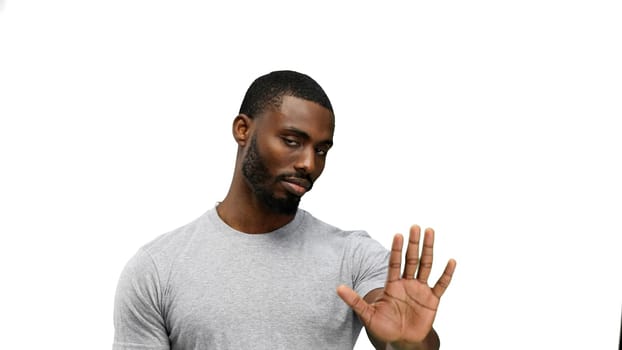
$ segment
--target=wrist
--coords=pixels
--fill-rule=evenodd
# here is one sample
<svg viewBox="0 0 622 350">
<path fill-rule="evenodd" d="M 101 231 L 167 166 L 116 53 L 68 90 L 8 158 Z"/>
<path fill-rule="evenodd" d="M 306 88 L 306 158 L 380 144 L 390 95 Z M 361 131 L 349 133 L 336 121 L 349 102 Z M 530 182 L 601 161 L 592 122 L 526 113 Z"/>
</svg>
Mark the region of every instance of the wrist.
<svg viewBox="0 0 622 350">
<path fill-rule="evenodd" d="M 396 342 L 394 343 L 387 344 L 386 350 L 427 350 L 428 348 L 422 343 L 412 343 Z"/>
<path fill-rule="evenodd" d="M 433 328 L 424 339 L 420 342 L 412 342 L 398 341 L 386 344 L 386 349 L 389 350 L 438 350 L 440 347 L 440 341 L 438 335 Z"/>
</svg>

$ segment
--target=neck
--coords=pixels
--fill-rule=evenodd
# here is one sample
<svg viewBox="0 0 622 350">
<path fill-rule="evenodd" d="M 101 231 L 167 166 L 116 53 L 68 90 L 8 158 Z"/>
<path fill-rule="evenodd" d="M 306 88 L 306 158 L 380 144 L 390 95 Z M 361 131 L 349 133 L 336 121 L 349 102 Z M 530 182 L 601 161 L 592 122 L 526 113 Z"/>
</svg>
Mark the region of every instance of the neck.
<svg viewBox="0 0 622 350">
<path fill-rule="evenodd" d="M 242 179 L 238 181 L 234 178 L 228 193 L 224 200 L 217 206 L 217 212 L 221 219 L 229 226 L 238 231 L 250 234 L 258 234 L 271 232 L 285 225 L 294 219 L 295 214 L 282 214 L 276 213 L 262 203 L 258 199 Z"/>
</svg>

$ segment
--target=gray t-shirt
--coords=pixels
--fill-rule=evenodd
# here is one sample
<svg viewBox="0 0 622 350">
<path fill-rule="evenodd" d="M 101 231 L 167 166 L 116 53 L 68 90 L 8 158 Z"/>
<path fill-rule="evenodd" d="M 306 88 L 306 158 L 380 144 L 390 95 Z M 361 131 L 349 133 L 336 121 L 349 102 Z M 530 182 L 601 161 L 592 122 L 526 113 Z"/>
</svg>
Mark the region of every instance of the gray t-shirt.
<svg viewBox="0 0 622 350">
<path fill-rule="evenodd" d="M 182 350 L 200 349 L 352 349 L 361 330 L 361 324 L 357 316 L 336 294 L 336 287 L 341 284 L 349 285 L 362 296 L 385 283 L 389 251 L 363 231 L 344 231 L 320 221 L 301 208 L 290 223 L 270 233 L 251 235 L 234 230 L 222 221 L 214 208 L 189 224 L 159 237 L 140 249 L 128 263 L 121 275 L 116 292 L 114 315 L 115 333 L 113 350 L 164 349 Z"/>
</svg>

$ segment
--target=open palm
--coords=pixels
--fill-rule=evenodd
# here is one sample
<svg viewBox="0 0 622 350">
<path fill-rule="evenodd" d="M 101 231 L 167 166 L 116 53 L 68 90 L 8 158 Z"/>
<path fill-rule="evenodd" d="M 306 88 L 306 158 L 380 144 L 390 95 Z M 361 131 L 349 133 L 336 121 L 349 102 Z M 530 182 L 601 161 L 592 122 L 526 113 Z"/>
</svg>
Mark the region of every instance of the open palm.
<svg viewBox="0 0 622 350">
<path fill-rule="evenodd" d="M 441 297 L 450 283 L 456 264 L 455 260 L 449 260 L 442 275 L 433 287 L 428 286 L 427 282 L 431 271 L 433 258 L 434 231 L 430 228 L 425 231 L 421 256 L 419 258 L 420 227 L 415 225 L 411 227 L 406 255 L 406 262 L 404 270 L 400 276 L 401 268 L 403 241 L 403 236 L 398 234 L 394 237 L 389 262 L 388 278 L 383 291 L 372 302 L 368 303 L 355 292 L 347 286 L 340 286 L 337 291 L 340 297 L 356 312 L 368 331 L 380 340 L 397 344 L 415 344 L 421 342 L 431 331 Z"/>
</svg>

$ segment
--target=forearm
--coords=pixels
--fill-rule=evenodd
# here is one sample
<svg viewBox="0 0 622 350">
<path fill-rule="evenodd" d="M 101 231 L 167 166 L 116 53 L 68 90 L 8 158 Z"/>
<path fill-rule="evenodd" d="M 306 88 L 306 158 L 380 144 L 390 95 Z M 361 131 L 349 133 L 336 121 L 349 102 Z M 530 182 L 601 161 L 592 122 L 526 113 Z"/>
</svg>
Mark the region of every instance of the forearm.
<svg viewBox="0 0 622 350">
<path fill-rule="evenodd" d="M 378 350 L 438 350 L 440 346 L 440 341 L 438 336 L 434 329 L 432 329 L 421 343 L 413 344 L 396 343 L 392 344 L 390 343 L 386 343 L 377 339 L 369 332 L 367 332 L 370 341 L 374 346 Z"/>
</svg>

